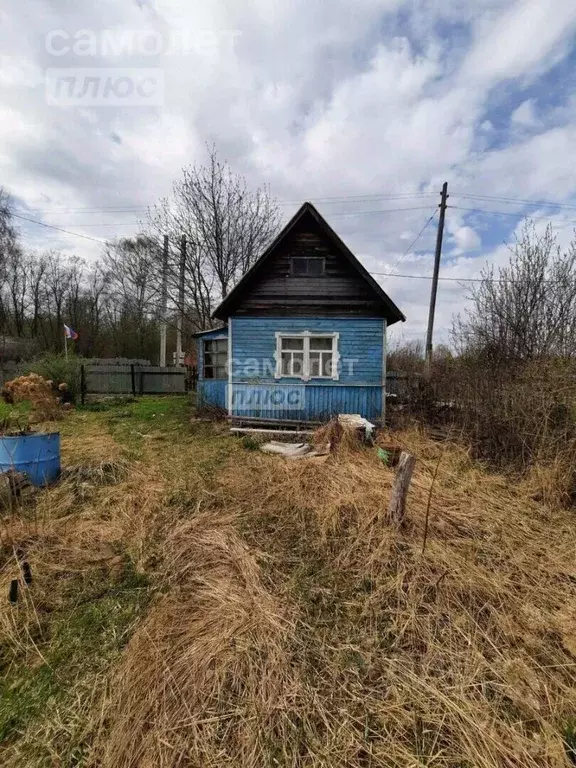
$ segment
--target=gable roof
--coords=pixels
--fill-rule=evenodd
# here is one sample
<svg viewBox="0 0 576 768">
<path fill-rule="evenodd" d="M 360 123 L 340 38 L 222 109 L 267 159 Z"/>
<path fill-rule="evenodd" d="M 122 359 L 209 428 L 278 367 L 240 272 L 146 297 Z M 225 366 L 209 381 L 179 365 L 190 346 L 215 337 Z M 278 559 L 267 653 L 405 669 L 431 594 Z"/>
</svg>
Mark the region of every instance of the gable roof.
<svg viewBox="0 0 576 768">
<path fill-rule="evenodd" d="M 375 300 L 382 305 L 388 325 L 401 321 L 405 321 L 405 316 L 359 261 L 317 210 L 310 202 L 305 202 L 275 239 L 214 311 L 212 316 L 222 320 L 227 320 L 231 308 L 241 296 L 247 293 L 258 278 L 263 265 L 268 262 L 278 248 L 290 234 L 305 215 L 311 215 L 327 239 L 331 242 L 338 254 L 342 256 L 359 276 L 363 279 Z"/>
</svg>

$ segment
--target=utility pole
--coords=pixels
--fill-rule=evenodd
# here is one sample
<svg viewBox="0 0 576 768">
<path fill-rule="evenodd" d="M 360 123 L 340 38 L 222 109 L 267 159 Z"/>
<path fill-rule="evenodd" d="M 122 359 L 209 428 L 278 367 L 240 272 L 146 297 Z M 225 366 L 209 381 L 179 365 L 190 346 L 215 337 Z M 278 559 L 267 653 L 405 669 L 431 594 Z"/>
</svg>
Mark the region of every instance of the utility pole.
<svg viewBox="0 0 576 768">
<path fill-rule="evenodd" d="M 448 183 L 444 182 L 441 192 L 441 201 L 439 205 L 440 211 L 438 225 L 433 276 L 432 282 L 428 323 L 426 340 L 425 357 L 427 374 L 429 373 L 432 359 L 432 345 L 433 331 L 437 292 L 444 226 L 448 195 Z"/>
<path fill-rule="evenodd" d="M 182 336 L 184 312 L 185 288 L 185 271 L 187 242 L 186 235 L 182 235 L 181 240 L 180 260 L 179 271 L 179 294 L 177 312 L 178 310 L 177 325 L 176 348 L 176 357 L 175 362 L 176 366 L 181 366 L 182 348 Z"/>
<path fill-rule="evenodd" d="M 160 367 L 166 367 L 166 361 L 167 324 L 167 282 L 168 264 L 169 242 L 168 235 L 165 235 L 163 245 L 162 277 L 161 300 L 160 313 L 161 311 L 160 326 L 160 358 L 159 363 Z"/>
</svg>

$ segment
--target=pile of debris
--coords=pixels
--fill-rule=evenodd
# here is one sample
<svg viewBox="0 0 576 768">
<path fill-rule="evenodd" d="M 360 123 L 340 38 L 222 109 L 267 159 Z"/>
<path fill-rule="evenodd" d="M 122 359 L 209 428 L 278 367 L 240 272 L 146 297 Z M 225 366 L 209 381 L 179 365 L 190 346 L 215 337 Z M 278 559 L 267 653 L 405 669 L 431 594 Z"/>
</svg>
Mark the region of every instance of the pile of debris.
<svg viewBox="0 0 576 768">
<path fill-rule="evenodd" d="M 287 442 L 272 440 L 262 445 L 261 450 L 267 453 L 280 455 L 289 459 L 313 458 L 325 460 L 330 454 L 335 452 L 342 446 L 352 450 L 363 445 L 374 445 L 375 425 L 358 414 L 340 414 L 325 425 L 312 434 L 312 442 Z"/>
</svg>

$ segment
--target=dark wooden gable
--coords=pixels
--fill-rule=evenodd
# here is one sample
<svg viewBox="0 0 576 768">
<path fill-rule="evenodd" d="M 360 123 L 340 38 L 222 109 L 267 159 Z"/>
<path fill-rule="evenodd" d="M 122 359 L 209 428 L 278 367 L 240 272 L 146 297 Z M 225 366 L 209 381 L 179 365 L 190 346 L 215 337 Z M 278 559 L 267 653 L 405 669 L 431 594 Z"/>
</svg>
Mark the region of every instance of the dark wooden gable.
<svg viewBox="0 0 576 768">
<path fill-rule="evenodd" d="M 215 316 L 223 319 L 231 315 L 272 316 L 336 316 L 340 317 L 353 316 L 386 317 L 389 324 L 405 318 L 400 311 L 366 271 L 310 203 L 305 203 L 260 259 L 216 310 Z M 323 260 L 322 274 L 307 275 L 295 274 L 293 258 L 311 258 Z"/>
</svg>

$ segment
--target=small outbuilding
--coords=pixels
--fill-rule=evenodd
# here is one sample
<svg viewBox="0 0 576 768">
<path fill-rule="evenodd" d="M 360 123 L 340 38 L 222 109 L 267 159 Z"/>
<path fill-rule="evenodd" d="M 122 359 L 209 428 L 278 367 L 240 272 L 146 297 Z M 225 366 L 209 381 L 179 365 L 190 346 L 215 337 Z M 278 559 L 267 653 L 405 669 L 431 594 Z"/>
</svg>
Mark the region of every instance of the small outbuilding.
<svg viewBox="0 0 576 768">
<path fill-rule="evenodd" d="M 223 327 L 198 334 L 198 400 L 200 405 L 214 405 L 227 410 L 231 417 L 308 421 L 325 420 L 338 413 L 357 413 L 373 421 L 384 419 L 386 379 L 386 333 L 389 326 L 405 319 L 404 315 L 357 259 L 310 202 L 306 202 L 215 311 L 214 318 L 224 323 Z"/>
</svg>

